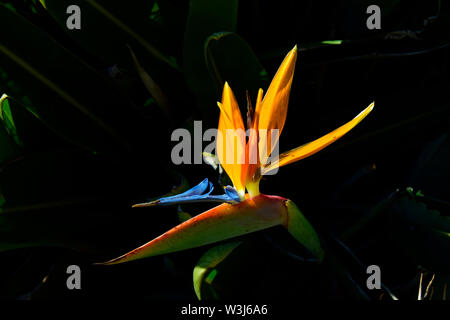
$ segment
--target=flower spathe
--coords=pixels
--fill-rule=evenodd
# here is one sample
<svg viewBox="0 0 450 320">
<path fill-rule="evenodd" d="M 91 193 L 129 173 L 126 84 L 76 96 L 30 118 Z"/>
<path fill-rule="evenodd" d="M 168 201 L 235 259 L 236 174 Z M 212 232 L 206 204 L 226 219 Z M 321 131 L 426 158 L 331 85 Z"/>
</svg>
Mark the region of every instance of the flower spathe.
<svg viewBox="0 0 450 320">
<path fill-rule="evenodd" d="M 232 182 L 233 186 L 226 186 L 224 195 L 211 195 L 213 185 L 206 179 L 193 188 L 181 194 L 163 198 L 147 203 L 138 204 L 133 207 L 142 207 L 204 201 L 218 201 L 223 203 L 182 223 L 146 244 L 103 264 L 114 264 L 196 247 L 215 242 L 278 225 L 284 226 L 296 240 L 308 249 L 321 261 L 324 254 L 316 232 L 292 201 L 281 197 L 259 194 L 259 184 L 262 175 L 269 173 L 276 168 L 301 160 L 316 153 L 340 138 L 362 121 L 373 110 L 374 102 L 350 121 L 331 132 L 315 140 L 283 153 L 271 163 L 265 161 L 273 151 L 286 121 L 289 97 L 297 56 L 296 45 L 285 57 L 264 96 L 262 88 L 258 92 L 254 111 L 248 110 L 247 128 L 251 129 L 248 139 L 234 139 L 233 131 L 246 131 L 237 101 L 228 83 L 223 86 L 222 101 L 217 103 L 220 109 L 218 132 L 223 138 L 217 140 L 216 150 L 219 161 Z M 227 153 L 232 149 L 235 161 L 225 161 Z M 261 130 L 268 133 L 263 137 L 258 135 Z M 248 161 L 255 156 L 256 149 L 256 161 Z M 279 131 L 277 135 L 272 137 L 271 133 Z M 235 159 L 246 159 L 243 162 Z"/>
</svg>

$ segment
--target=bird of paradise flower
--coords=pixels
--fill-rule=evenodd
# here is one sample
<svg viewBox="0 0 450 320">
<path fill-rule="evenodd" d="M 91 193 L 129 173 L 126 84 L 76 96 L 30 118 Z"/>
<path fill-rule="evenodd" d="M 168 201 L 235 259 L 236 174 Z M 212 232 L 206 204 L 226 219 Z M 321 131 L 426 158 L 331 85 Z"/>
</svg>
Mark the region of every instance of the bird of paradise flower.
<svg viewBox="0 0 450 320">
<path fill-rule="evenodd" d="M 241 141 L 231 146 L 238 155 L 244 155 L 245 161 L 241 163 L 234 161 L 228 162 L 223 160 L 230 145 L 228 139 L 230 131 L 245 130 L 240 110 L 234 95 L 227 82 L 223 85 L 222 102 L 218 102 L 220 113 L 218 131 L 226 139 L 217 139 L 216 152 L 223 168 L 230 178 L 234 186 L 225 186 L 223 195 L 211 195 L 214 186 L 206 179 L 192 189 L 180 194 L 159 199 L 151 202 L 134 205 L 134 207 L 143 207 L 191 202 L 216 201 L 223 203 L 182 223 L 147 243 L 123 255 L 103 263 L 110 265 L 183 250 L 201 246 L 279 225 L 284 226 L 292 236 L 311 252 L 320 262 L 324 258 L 324 253 L 317 233 L 292 200 L 278 196 L 261 194 L 259 188 L 261 177 L 277 168 L 311 156 L 337 140 L 351 130 L 373 110 L 374 102 L 367 107 L 352 120 L 318 139 L 281 154 L 275 161 L 265 162 L 259 155 L 256 161 L 249 161 L 252 150 L 258 150 L 257 154 L 261 155 L 264 149 L 267 155 L 271 154 L 278 140 L 279 135 L 273 137 L 269 134 L 275 128 L 280 134 L 286 121 L 289 97 L 297 56 L 297 45 L 286 56 L 273 79 L 264 98 L 262 89 L 259 89 L 254 112 L 250 107 L 248 111 L 247 126 L 251 129 L 248 141 Z M 262 130 L 269 132 L 265 140 L 257 134 Z"/>
</svg>

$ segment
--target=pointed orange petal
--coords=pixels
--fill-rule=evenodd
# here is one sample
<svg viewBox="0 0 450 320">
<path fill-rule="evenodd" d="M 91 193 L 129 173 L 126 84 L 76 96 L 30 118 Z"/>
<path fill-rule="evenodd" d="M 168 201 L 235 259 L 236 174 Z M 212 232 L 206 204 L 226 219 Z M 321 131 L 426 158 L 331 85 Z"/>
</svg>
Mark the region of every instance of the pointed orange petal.
<svg viewBox="0 0 450 320">
<path fill-rule="evenodd" d="M 237 102 L 233 93 L 227 82 L 226 82 L 224 86 L 222 97 L 222 103 L 218 103 L 219 107 L 221 111 L 219 120 L 218 131 L 218 135 L 216 141 L 216 150 L 218 158 L 222 166 L 230 178 L 242 198 L 245 193 L 245 181 L 242 172 L 245 171 L 245 128 Z"/>
<path fill-rule="evenodd" d="M 280 155 L 279 160 L 274 162 L 268 166 L 263 169 L 263 174 L 265 174 L 277 167 L 280 167 L 305 158 L 310 156 L 321 150 L 327 146 L 334 142 L 340 138 L 352 129 L 368 115 L 372 110 L 374 106 L 374 101 L 365 109 L 352 120 L 340 127 L 318 139 L 291 150 Z"/>
<path fill-rule="evenodd" d="M 271 143 L 271 129 L 278 129 L 278 135 L 280 135 L 285 123 L 287 113 L 289 96 L 294 72 L 297 55 L 297 46 L 295 46 L 286 56 L 279 68 L 270 85 L 268 90 L 258 108 L 258 105 L 255 112 L 258 119 L 258 129 L 267 130 L 267 138 L 262 140 L 262 135 L 259 144 L 259 152 L 264 153 L 261 160 L 266 159 L 272 152 L 278 140 L 278 137 L 274 137 L 273 143 Z"/>
</svg>

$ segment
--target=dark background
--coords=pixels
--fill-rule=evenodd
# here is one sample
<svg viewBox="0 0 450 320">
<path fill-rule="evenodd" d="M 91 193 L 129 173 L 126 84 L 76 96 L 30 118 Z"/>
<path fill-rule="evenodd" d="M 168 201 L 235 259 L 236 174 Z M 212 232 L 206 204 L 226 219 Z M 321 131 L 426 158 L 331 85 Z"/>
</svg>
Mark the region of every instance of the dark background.
<svg viewBox="0 0 450 320">
<path fill-rule="evenodd" d="M 242 237 L 245 242 L 217 267 L 217 275 L 212 284 L 204 284 L 205 298 L 276 301 L 284 298 L 300 300 L 389 299 L 389 289 L 400 299 L 417 299 L 420 274 L 427 285 L 434 274 L 432 299 L 441 299 L 449 276 L 449 116 L 450 68 L 449 3 L 442 1 L 239 1 L 235 24 L 228 29 L 214 29 L 212 10 L 205 3 L 203 11 L 186 1 L 161 1 L 157 11 L 152 0 L 148 4 L 154 29 L 137 29 L 178 65 L 179 71 L 147 54 L 140 47 L 82 11 L 83 24 L 90 36 L 65 31 L 64 1 L 44 8 L 34 1 L 2 1 L 17 11 L 13 14 L 1 11 L 0 42 L 87 105 L 96 117 L 94 121 L 68 107 L 64 110 L 61 98 L 21 69 L 4 51 L 0 52 L 1 92 L 13 97 L 10 104 L 16 129 L 5 124 L 5 134 L 13 140 L 14 148 L 2 150 L 0 178 L 2 201 L 0 216 L 0 297 L 5 299 L 138 298 L 157 300 L 197 300 L 192 286 L 192 269 L 209 246 L 114 266 L 92 266 L 93 262 L 104 261 L 145 243 L 178 223 L 177 207 L 130 209 L 132 204 L 165 195 L 182 180 L 191 187 L 206 177 L 218 183 L 218 175 L 209 165 L 171 165 L 171 132 L 178 127 L 191 128 L 193 120 L 203 120 L 203 129 L 217 126 L 221 84 L 208 70 L 204 57 L 206 36 L 197 35 L 199 42 L 188 41 L 202 31 L 235 32 L 207 46 L 216 62 L 223 81 L 229 81 L 245 114 L 245 89 L 255 100 L 258 87 L 266 89 L 286 53 L 297 43 L 299 50 L 286 124 L 281 137 L 280 151 L 285 151 L 317 138 L 347 122 L 375 100 L 375 107 L 371 114 L 345 137 L 314 156 L 280 169 L 277 175 L 262 179 L 261 192 L 293 199 L 321 236 L 327 258 L 319 265 L 279 227 Z M 169 109 L 162 110 L 143 85 L 125 45 L 129 44 L 168 100 Z M 83 289 L 70 291 L 65 287 L 67 265 L 81 265 Z M 383 290 L 366 289 L 366 267 L 373 264 L 381 266 Z M 373 3 L 381 6 L 381 30 L 366 29 L 366 8 Z M 101 130 L 98 119 L 112 126 L 127 141 L 126 146 Z M 123 20 L 133 25 L 133 0 L 122 9 Z M 194 216 L 212 206 L 192 204 L 181 208 Z M 121 12 L 119 2 L 109 1 L 112 12 Z M 341 44 L 326 44 L 324 40 L 342 40 Z M 118 73 L 110 77 L 112 65 Z M 261 65 L 266 73 L 256 72 Z"/>
</svg>

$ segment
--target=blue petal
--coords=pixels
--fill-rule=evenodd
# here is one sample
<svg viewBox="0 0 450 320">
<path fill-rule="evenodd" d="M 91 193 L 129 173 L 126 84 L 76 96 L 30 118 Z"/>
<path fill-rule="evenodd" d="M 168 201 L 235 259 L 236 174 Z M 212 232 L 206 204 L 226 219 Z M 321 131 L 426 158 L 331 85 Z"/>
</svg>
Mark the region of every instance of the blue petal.
<svg viewBox="0 0 450 320">
<path fill-rule="evenodd" d="M 220 202 L 235 203 L 241 201 L 237 192 L 233 187 L 229 186 L 225 187 L 225 194 L 219 195 L 211 195 L 214 188 L 212 183 L 207 180 L 209 179 L 204 179 L 201 183 L 187 191 L 183 193 L 177 195 L 161 198 L 152 202 L 134 205 L 138 207 L 142 206 L 165 205 L 179 204 L 183 203 L 202 202 Z"/>
<path fill-rule="evenodd" d="M 191 196 L 202 195 L 206 190 L 209 186 L 209 193 L 211 193 L 213 189 L 213 186 L 211 182 L 210 183 L 206 177 L 205 179 L 196 186 L 182 193 L 176 195 L 163 198 L 162 198 L 156 201 L 166 201 L 175 200 L 179 198 L 182 198 Z"/>
<path fill-rule="evenodd" d="M 204 199 L 201 199 L 205 202 L 219 202 L 224 203 L 222 202 L 231 203 L 236 203 L 240 201 L 240 198 L 237 200 L 233 198 L 226 194 L 221 194 L 223 195 L 213 195 L 209 196 Z M 201 200 L 200 202 L 202 202 Z"/>
<path fill-rule="evenodd" d="M 234 203 L 238 202 L 236 201 L 225 194 L 221 195 L 211 195 L 208 193 L 209 194 L 190 196 L 175 199 L 171 199 L 167 200 L 164 198 L 160 199 L 158 203 L 156 204 L 163 205 L 168 205 L 177 204 L 188 203 L 211 202 L 218 202 L 222 203 L 225 202 L 230 203 Z"/>
<path fill-rule="evenodd" d="M 200 202 L 219 202 L 236 203 L 240 201 L 239 195 L 235 188 L 228 186 L 225 189 L 225 194 L 219 195 L 211 195 L 214 188 L 212 183 L 207 180 L 209 179 L 204 179 L 201 183 L 187 191 L 183 193 L 177 195 L 161 198 L 157 200 L 145 203 L 137 204 L 132 207 L 144 207 L 158 205 L 168 205 L 185 203 Z"/>
<path fill-rule="evenodd" d="M 240 200 L 240 198 L 239 194 L 235 188 L 231 186 L 226 186 L 225 188 L 225 192 L 229 197 L 230 198 L 237 202 L 241 201 Z"/>
<path fill-rule="evenodd" d="M 213 186 L 212 183 L 209 183 L 209 189 L 207 193 L 203 194 L 198 194 L 178 196 L 174 196 L 163 198 L 157 200 L 157 204 L 162 204 L 160 205 L 169 204 L 188 203 L 193 202 L 197 202 L 208 197 L 213 190 Z"/>
</svg>

